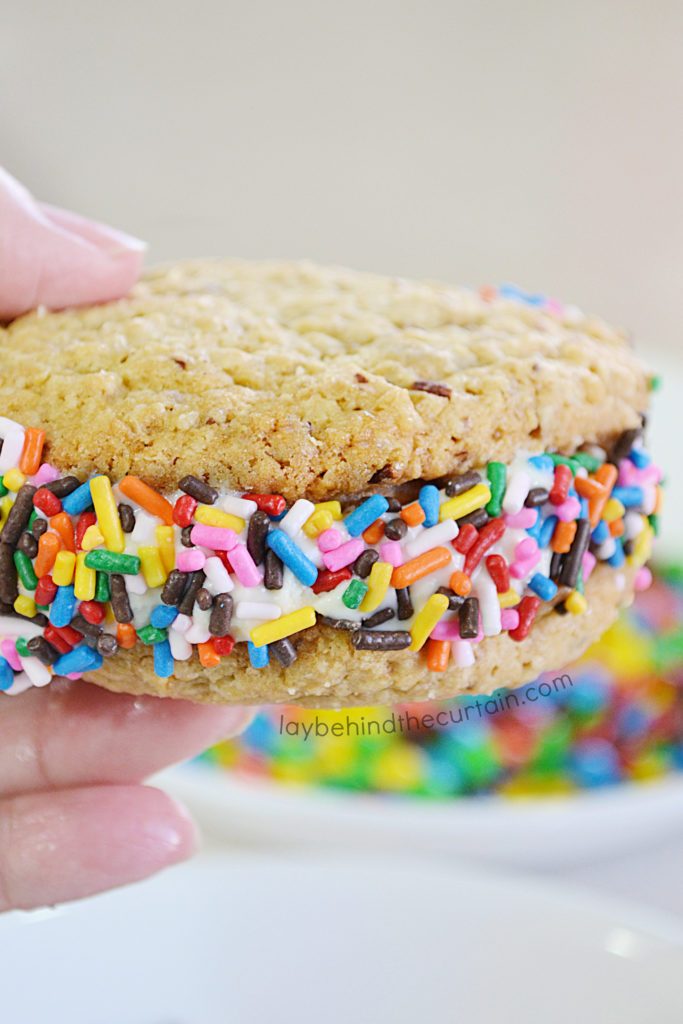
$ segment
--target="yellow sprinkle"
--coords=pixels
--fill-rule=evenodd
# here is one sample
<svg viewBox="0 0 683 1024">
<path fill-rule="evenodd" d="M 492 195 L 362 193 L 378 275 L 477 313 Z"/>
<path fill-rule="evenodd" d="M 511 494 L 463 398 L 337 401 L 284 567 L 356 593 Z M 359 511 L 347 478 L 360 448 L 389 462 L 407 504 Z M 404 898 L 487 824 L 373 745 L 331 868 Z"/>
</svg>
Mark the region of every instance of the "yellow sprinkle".
<svg viewBox="0 0 683 1024">
<path fill-rule="evenodd" d="M 643 566 L 650 556 L 654 535 L 654 531 L 648 522 L 641 532 L 636 538 L 633 551 L 631 555 L 627 557 L 626 561 L 628 565 L 638 567 Z"/>
<path fill-rule="evenodd" d="M 332 513 L 327 509 L 320 509 L 313 512 L 303 526 L 303 530 L 306 535 L 311 538 L 315 538 L 321 533 L 331 527 L 334 521 Z"/>
<path fill-rule="evenodd" d="M 164 570 L 169 574 L 175 567 L 175 544 L 173 527 L 169 526 L 157 526 L 155 531 L 157 543 L 159 549 Z"/>
<path fill-rule="evenodd" d="M 102 475 L 90 479 L 90 490 L 98 522 L 107 549 L 116 553 L 124 553 L 125 540 L 109 477 Z"/>
<path fill-rule="evenodd" d="M 481 482 L 461 494 L 442 503 L 439 510 L 439 521 L 450 519 L 456 519 L 466 515 L 484 506 L 491 498 L 490 488 Z"/>
<path fill-rule="evenodd" d="M 66 550 L 62 550 L 57 553 L 54 564 L 52 574 L 53 582 L 58 586 L 66 586 L 70 585 L 73 579 L 76 562 L 76 554 Z"/>
<path fill-rule="evenodd" d="M 340 520 L 343 518 L 341 506 L 340 502 L 336 500 L 321 502 L 315 504 L 315 512 L 324 511 L 330 512 L 333 520 Z"/>
<path fill-rule="evenodd" d="M 97 524 L 93 524 L 87 528 L 83 536 L 81 546 L 83 551 L 87 552 L 103 544 L 104 542 L 104 538 Z"/>
<path fill-rule="evenodd" d="M 4 524 L 5 521 L 13 504 L 12 499 L 8 495 L 3 497 L 0 501 L 0 525 Z"/>
<path fill-rule="evenodd" d="M 421 649 L 433 629 L 448 608 L 449 601 L 446 595 L 435 593 L 428 600 L 416 617 L 410 631 L 412 638 L 412 642 L 409 649 L 414 652 Z"/>
<path fill-rule="evenodd" d="M 389 563 L 377 561 L 372 566 L 368 581 L 368 589 L 360 605 L 360 611 L 365 612 L 372 612 L 378 608 L 384 598 L 388 588 L 393 571 L 394 566 Z"/>
<path fill-rule="evenodd" d="M 587 601 L 584 595 L 580 594 L 578 591 L 574 591 L 565 599 L 565 604 L 567 608 L 572 614 L 577 615 L 582 614 L 587 609 Z"/>
<path fill-rule="evenodd" d="M 194 518 L 198 522 L 205 525 L 232 529 L 239 534 L 245 525 L 245 520 L 230 513 L 225 512 L 212 506 L 204 505 L 199 505 L 196 510 Z"/>
<path fill-rule="evenodd" d="M 140 546 L 137 553 L 140 559 L 142 574 L 148 587 L 153 588 L 161 586 L 165 583 L 168 574 L 165 569 L 162 560 L 161 553 L 158 547 L 148 546 Z"/>
<path fill-rule="evenodd" d="M 623 504 L 619 500 L 611 497 L 606 504 L 602 514 L 602 519 L 609 523 L 623 516 L 626 510 Z"/>
<path fill-rule="evenodd" d="M 8 471 L 4 474 L 2 482 L 7 489 L 11 491 L 16 492 L 23 486 L 26 481 L 25 475 L 18 469 L 15 468 Z"/>
<path fill-rule="evenodd" d="M 316 620 L 315 610 L 311 605 L 283 616 L 278 619 L 260 625 L 252 629 L 250 635 L 252 642 L 257 648 L 286 637 L 314 625 Z"/>
<path fill-rule="evenodd" d="M 96 583 L 96 570 L 86 567 L 84 562 L 87 552 L 83 551 L 76 556 L 76 565 L 74 579 L 74 592 L 77 599 L 83 601 L 90 601 L 94 599 Z"/>
<path fill-rule="evenodd" d="M 31 618 L 36 614 L 36 604 L 34 599 L 28 596 L 20 595 L 15 600 L 13 606 L 15 611 L 20 615 Z"/>
<path fill-rule="evenodd" d="M 521 599 L 519 594 L 514 589 L 510 588 L 508 591 L 498 594 L 498 600 L 501 608 L 508 608 L 517 605 Z"/>
<path fill-rule="evenodd" d="M 105 609 L 105 622 L 110 623 L 116 621 L 110 602 L 107 602 Z"/>
</svg>

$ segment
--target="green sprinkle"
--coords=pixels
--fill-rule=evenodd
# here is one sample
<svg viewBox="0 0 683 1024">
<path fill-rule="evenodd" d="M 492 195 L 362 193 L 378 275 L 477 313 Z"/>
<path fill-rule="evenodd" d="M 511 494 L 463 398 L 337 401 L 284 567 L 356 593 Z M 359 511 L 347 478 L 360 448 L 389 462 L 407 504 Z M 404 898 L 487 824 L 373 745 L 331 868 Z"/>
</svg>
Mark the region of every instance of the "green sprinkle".
<svg viewBox="0 0 683 1024">
<path fill-rule="evenodd" d="M 584 578 L 583 567 L 581 567 L 578 574 L 575 588 L 578 593 L 584 595 Z"/>
<path fill-rule="evenodd" d="M 34 507 L 34 509 L 31 513 L 28 524 L 28 529 L 30 529 L 38 516 L 37 512 Z"/>
<path fill-rule="evenodd" d="M 154 627 L 149 625 L 138 630 L 138 636 L 143 643 L 149 645 L 165 640 L 167 637 L 167 630 Z"/>
<path fill-rule="evenodd" d="M 500 515 L 502 508 L 502 500 L 505 492 L 506 482 L 506 465 L 500 462 L 490 462 L 487 467 L 487 476 L 491 493 L 491 497 L 486 506 L 486 510 L 490 516 L 495 517 Z"/>
<path fill-rule="evenodd" d="M 8 490 L 4 485 L 2 481 L 2 478 L 0 478 L 0 497 L 7 495 L 8 491 Z"/>
<path fill-rule="evenodd" d="M 38 580 L 33 568 L 32 562 L 24 552 L 16 550 L 13 556 L 18 575 L 24 587 L 29 590 L 35 590 L 37 586 Z"/>
<path fill-rule="evenodd" d="M 110 593 L 109 578 L 106 572 L 98 571 L 96 575 L 95 601 L 105 603 L 110 600 Z"/>
<path fill-rule="evenodd" d="M 653 375 L 649 380 L 649 391 L 656 391 L 660 389 L 662 381 L 661 375 Z"/>
<path fill-rule="evenodd" d="M 36 607 L 37 611 L 45 613 L 48 613 L 50 609 L 50 605 L 36 605 Z"/>
<path fill-rule="evenodd" d="M 559 464 L 568 466 L 571 470 L 574 475 L 581 464 L 581 463 L 577 461 L 575 457 L 565 457 L 555 453 L 546 453 L 549 454 L 555 466 Z"/>
<path fill-rule="evenodd" d="M 20 657 L 27 657 L 31 655 L 27 647 L 27 640 L 24 638 L 18 638 L 16 641 L 16 650 Z"/>
<path fill-rule="evenodd" d="M 350 609 L 355 609 L 359 607 L 368 589 L 367 584 L 358 579 L 353 579 L 349 584 L 342 596 L 342 600 L 346 607 Z"/>
<path fill-rule="evenodd" d="M 649 523 L 653 530 L 655 536 L 659 535 L 659 514 L 653 512 L 648 518 Z"/>
<path fill-rule="evenodd" d="M 137 575 L 140 569 L 140 560 L 137 556 L 115 553 L 105 549 L 95 549 L 87 552 L 84 562 L 86 567 L 107 572 L 120 574 Z"/>
<path fill-rule="evenodd" d="M 588 453 L 578 452 L 571 458 L 581 467 L 585 468 L 589 473 L 594 472 L 602 465 L 601 460 L 597 457 Z"/>
</svg>

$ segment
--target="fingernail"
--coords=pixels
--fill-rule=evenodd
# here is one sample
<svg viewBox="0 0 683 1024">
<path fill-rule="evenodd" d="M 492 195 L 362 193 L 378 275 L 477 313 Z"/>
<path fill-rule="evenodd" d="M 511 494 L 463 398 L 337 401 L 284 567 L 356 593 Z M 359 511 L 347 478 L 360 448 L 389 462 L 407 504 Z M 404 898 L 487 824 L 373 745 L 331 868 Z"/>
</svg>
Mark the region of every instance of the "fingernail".
<svg viewBox="0 0 683 1024">
<path fill-rule="evenodd" d="M 245 731 L 252 722 L 258 712 L 258 708 L 246 707 L 238 707 L 234 708 L 226 708 L 220 730 L 218 730 L 215 742 L 220 742 L 234 737 Z"/>
<path fill-rule="evenodd" d="M 169 804 L 168 813 L 160 817 L 151 817 L 145 821 L 142 827 L 141 841 L 144 845 L 148 844 L 154 851 L 154 855 L 165 863 L 172 864 L 188 858 L 197 851 L 199 844 L 199 834 L 196 824 L 185 807 L 171 796 L 165 794 Z"/>
</svg>

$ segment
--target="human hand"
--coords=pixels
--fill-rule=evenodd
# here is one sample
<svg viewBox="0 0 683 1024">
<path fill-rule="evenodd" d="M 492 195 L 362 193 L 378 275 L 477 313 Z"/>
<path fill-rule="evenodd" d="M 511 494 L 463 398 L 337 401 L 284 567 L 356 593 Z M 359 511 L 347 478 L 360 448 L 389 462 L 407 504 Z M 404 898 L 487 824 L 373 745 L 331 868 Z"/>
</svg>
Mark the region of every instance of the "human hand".
<svg viewBox="0 0 683 1024">
<path fill-rule="evenodd" d="M 85 683 L 56 678 L 47 686 L 10 697 L 0 694 L 0 910 L 27 908 L 77 898 L 143 878 L 190 855 L 195 845 L 195 827 L 182 807 L 161 791 L 139 783 L 162 767 L 189 757 L 247 726 L 252 713 L 247 709 L 201 707 L 182 701 L 114 694 Z M 0 320 L 9 320 L 40 304 L 53 308 L 112 300 L 126 293 L 139 277 L 145 244 L 104 226 L 36 201 L 19 183 L 0 167 Z"/>
</svg>

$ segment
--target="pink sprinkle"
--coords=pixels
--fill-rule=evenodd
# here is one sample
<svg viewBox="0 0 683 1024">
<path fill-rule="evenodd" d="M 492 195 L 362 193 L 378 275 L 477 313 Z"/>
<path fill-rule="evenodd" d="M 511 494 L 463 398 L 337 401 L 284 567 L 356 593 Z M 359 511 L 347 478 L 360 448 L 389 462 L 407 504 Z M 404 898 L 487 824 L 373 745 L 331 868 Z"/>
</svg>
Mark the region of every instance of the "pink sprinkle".
<svg viewBox="0 0 683 1024">
<path fill-rule="evenodd" d="M 636 591 L 642 591 L 648 589 L 652 583 L 652 574 L 650 570 L 647 566 L 643 566 L 639 570 L 635 577 L 634 586 Z"/>
<path fill-rule="evenodd" d="M 529 508 L 525 507 L 519 512 L 515 514 L 506 514 L 504 517 L 505 523 L 507 527 L 527 529 L 534 526 L 537 519 L 537 510 L 533 508 Z"/>
<path fill-rule="evenodd" d="M 181 551 L 177 554 L 176 563 L 178 569 L 183 572 L 192 572 L 203 568 L 207 559 L 203 552 L 196 548 Z"/>
<path fill-rule="evenodd" d="M 67 673 L 66 678 L 67 678 L 71 680 L 76 680 L 82 678 L 83 673 L 77 672 Z"/>
<path fill-rule="evenodd" d="M 443 640 L 454 641 L 462 639 L 460 636 L 458 619 L 454 620 L 438 622 L 430 634 L 430 638 L 438 640 Z"/>
<path fill-rule="evenodd" d="M 237 535 L 235 531 L 229 528 L 215 527 L 203 524 L 197 524 L 193 526 L 190 537 L 194 544 L 207 547 L 214 550 L 231 551 L 237 543 Z"/>
<path fill-rule="evenodd" d="M 348 541 L 332 551 L 327 552 L 323 556 L 323 562 L 326 568 L 330 571 L 336 571 L 352 563 L 363 551 L 365 547 L 363 539 L 357 538 Z"/>
<path fill-rule="evenodd" d="M 380 550 L 382 560 L 396 567 L 402 565 L 404 561 L 402 552 L 399 541 L 387 541 L 381 545 Z"/>
<path fill-rule="evenodd" d="M 468 667 L 474 663 L 475 658 L 470 641 L 460 639 L 453 642 L 451 648 L 454 660 L 456 666 L 461 668 Z"/>
<path fill-rule="evenodd" d="M 507 631 L 512 630 L 517 628 L 519 624 L 519 612 L 514 608 L 506 608 L 501 610 L 501 626 L 502 630 Z"/>
<path fill-rule="evenodd" d="M 582 557 L 582 563 L 584 580 L 588 579 L 594 568 L 596 563 L 596 557 L 589 551 L 585 551 Z"/>
<path fill-rule="evenodd" d="M 0 645 L 0 650 L 12 669 L 16 671 L 21 671 L 22 667 L 16 649 L 16 645 L 14 640 L 7 638 L 2 641 Z"/>
<path fill-rule="evenodd" d="M 657 483 L 661 482 L 662 476 L 662 472 L 661 468 L 653 463 L 650 463 L 649 465 L 639 472 L 639 476 L 637 482 L 644 483 Z"/>
<path fill-rule="evenodd" d="M 320 552 L 330 551 L 338 548 L 342 543 L 342 534 L 337 530 L 333 528 L 329 528 L 319 534 L 317 541 Z"/>
<path fill-rule="evenodd" d="M 569 522 L 578 518 L 581 512 L 581 504 L 577 498 L 570 496 L 560 505 L 555 508 L 555 513 L 562 522 Z"/>
<path fill-rule="evenodd" d="M 33 484 L 38 487 L 56 480 L 60 478 L 61 474 L 59 470 L 47 463 L 42 463 L 37 472 L 33 478 Z"/>
<path fill-rule="evenodd" d="M 564 305 L 559 300 L 549 297 L 547 297 L 545 301 L 545 308 L 550 313 L 560 317 L 564 315 Z"/>
<path fill-rule="evenodd" d="M 628 459 L 624 459 L 621 463 L 619 468 L 618 483 L 621 486 L 629 486 L 636 483 L 638 472 L 634 464 Z"/>
<path fill-rule="evenodd" d="M 262 581 L 262 574 L 254 562 L 245 545 L 240 543 L 230 551 L 230 562 L 240 582 L 246 587 L 258 586 Z"/>
<path fill-rule="evenodd" d="M 510 566 L 510 574 L 517 579 L 521 579 L 531 571 L 540 559 L 540 552 L 537 550 L 535 555 L 531 558 L 521 561 L 515 561 Z"/>
<path fill-rule="evenodd" d="M 516 545 L 514 554 L 517 561 L 524 561 L 529 560 L 538 555 L 538 547 L 536 541 L 530 537 L 525 538 Z"/>
</svg>

